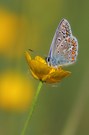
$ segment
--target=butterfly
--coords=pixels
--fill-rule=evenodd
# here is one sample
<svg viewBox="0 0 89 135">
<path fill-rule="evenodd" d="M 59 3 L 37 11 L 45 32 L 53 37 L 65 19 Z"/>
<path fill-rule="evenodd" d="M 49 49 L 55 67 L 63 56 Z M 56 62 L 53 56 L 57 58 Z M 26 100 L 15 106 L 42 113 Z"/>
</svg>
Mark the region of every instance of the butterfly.
<svg viewBox="0 0 89 135">
<path fill-rule="evenodd" d="M 77 58 L 78 52 L 78 42 L 76 38 L 72 35 L 71 27 L 69 23 L 66 19 L 62 19 L 57 28 L 51 44 L 51 45 L 47 59 L 48 66 L 49 65 L 54 67 L 63 66 L 69 65 L 75 63 Z"/>
</svg>

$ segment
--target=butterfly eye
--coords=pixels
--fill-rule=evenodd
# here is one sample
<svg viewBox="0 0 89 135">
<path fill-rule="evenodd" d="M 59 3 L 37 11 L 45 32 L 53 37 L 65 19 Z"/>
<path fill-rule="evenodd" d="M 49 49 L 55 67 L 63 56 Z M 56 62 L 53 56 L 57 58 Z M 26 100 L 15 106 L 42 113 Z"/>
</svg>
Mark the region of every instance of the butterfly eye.
<svg viewBox="0 0 89 135">
<path fill-rule="evenodd" d="M 50 61 L 50 57 L 47 57 L 47 62 L 49 62 Z"/>
</svg>

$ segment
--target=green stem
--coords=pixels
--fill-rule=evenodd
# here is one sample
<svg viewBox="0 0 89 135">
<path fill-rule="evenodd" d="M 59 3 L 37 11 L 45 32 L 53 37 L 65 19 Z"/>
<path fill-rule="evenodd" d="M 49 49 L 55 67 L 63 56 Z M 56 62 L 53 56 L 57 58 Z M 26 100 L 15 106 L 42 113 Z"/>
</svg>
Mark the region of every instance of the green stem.
<svg viewBox="0 0 89 135">
<path fill-rule="evenodd" d="M 26 121 L 24 125 L 24 128 L 22 130 L 21 135 L 25 135 L 26 130 L 30 121 L 32 117 L 32 115 L 34 111 L 37 101 L 42 85 L 42 82 L 40 81 L 38 86 L 37 91 L 33 100 L 33 102 L 29 113 Z"/>
</svg>

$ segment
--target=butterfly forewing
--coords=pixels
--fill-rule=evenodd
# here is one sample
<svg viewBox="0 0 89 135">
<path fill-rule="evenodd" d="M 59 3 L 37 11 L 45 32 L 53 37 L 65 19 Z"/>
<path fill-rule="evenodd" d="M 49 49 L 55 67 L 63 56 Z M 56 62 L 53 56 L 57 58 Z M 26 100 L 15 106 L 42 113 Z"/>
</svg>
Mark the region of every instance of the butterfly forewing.
<svg viewBox="0 0 89 135">
<path fill-rule="evenodd" d="M 66 39 L 64 38 L 72 35 L 72 33 L 70 25 L 66 19 L 62 19 L 57 28 L 54 36 L 52 42 L 50 49 L 50 52 L 52 47 L 52 52 L 53 52 L 55 48 L 55 44 L 57 46 L 64 40 L 62 39 Z"/>
</svg>

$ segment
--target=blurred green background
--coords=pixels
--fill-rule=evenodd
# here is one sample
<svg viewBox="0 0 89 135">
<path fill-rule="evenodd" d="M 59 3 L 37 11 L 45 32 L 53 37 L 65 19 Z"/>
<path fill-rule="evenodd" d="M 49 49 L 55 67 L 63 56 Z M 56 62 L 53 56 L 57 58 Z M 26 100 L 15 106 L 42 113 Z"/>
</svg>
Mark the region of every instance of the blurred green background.
<svg viewBox="0 0 89 135">
<path fill-rule="evenodd" d="M 47 56 L 52 39 L 55 31 L 59 23 L 62 18 L 66 18 L 70 23 L 72 28 L 73 34 L 77 37 L 79 44 L 79 53 L 77 62 L 72 66 L 66 67 L 66 69 L 72 72 L 71 76 L 65 79 L 60 83 L 55 86 L 46 84 L 43 85 L 42 90 L 39 97 L 37 106 L 36 107 L 32 118 L 26 133 L 26 135 L 89 135 L 89 59 L 89 36 L 89 1 L 79 0 L 47 0 L 49 1 L 41 0 L 36 1 L 34 0 L 0 0 L 0 135 L 20 135 L 22 129 L 25 121 L 27 117 L 34 94 L 38 85 L 39 81 L 33 79 L 28 69 L 28 66 L 24 57 L 24 52 L 29 49 L 33 49 L 36 53 L 36 55 L 39 55 L 43 57 Z"/>
</svg>

